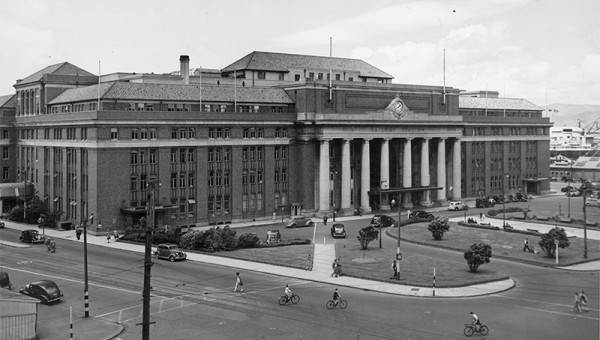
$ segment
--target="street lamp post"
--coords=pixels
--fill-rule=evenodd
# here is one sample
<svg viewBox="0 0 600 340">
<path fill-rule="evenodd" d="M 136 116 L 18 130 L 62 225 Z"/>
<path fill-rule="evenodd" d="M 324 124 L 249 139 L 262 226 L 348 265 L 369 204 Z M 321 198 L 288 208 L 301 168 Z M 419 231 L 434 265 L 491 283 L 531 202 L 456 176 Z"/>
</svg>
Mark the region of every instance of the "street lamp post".
<svg viewBox="0 0 600 340">
<path fill-rule="evenodd" d="M 398 225 L 397 246 L 397 253 L 396 257 L 397 263 L 397 270 L 398 274 L 396 278 L 398 280 L 400 280 L 400 261 L 402 256 L 401 255 L 400 248 L 401 240 L 400 242 L 401 234 L 401 203 L 400 205 L 401 199 L 401 194 L 399 194 L 398 201 Z M 392 206 L 396 206 L 396 201 L 392 199 Z"/>
<path fill-rule="evenodd" d="M 505 203 L 506 199 L 505 194 L 505 181 L 503 177 L 503 187 L 502 185 L 503 191 L 503 196 L 502 200 L 503 204 L 503 229 L 507 228 L 506 227 L 505 218 Z M 508 173 L 505 177 L 507 180 L 509 177 Z"/>
<path fill-rule="evenodd" d="M 568 202 L 568 216 L 570 219 L 570 208 L 571 190 L 572 176 L 573 162 L 571 159 L 569 162 L 570 167 L 570 171 L 568 181 L 568 188 L 567 192 Z"/>
<path fill-rule="evenodd" d="M 381 219 L 382 217 L 382 191 L 384 183 L 388 183 L 387 182 L 386 180 L 382 180 L 381 182 L 380 180 L 379 201 L 379 217 L 380 215 L 379 224 L 379 248 L 382 248 L 382 235 L 381 237 L 382 223 Z"/>
</svg>

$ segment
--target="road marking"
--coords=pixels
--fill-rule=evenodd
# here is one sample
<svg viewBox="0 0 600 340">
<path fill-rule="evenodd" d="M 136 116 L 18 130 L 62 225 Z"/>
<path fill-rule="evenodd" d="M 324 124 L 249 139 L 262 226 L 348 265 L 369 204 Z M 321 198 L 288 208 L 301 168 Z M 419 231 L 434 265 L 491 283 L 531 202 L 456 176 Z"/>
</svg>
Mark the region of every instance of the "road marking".
<svg viewBox="0 0 600 340">
<path fill-rule="evenodd" d="M 49 275 L 31 271 L 13 268 L 9 267 L 4 267 L 6 268 L 15 271 L 26 273 L 43 276 L 56 279 L 67 281 L 69 282 L 80 283 L 84 284 L 84 281 L 76 280 L 62 277 L 58 276 Z M 94 283 L 92 283 L 88 281 L 88 285 L 90 285 L 102 288 L 114 290 L 129 293 L 141 294 L 141 292 L 139 291 L 134 291 L 120 288 L 112 287 Z"/>
<path fill-rule="evenodd" d="M 520 308 L 553 314 L 562 315 L 574 316 L 592 320 L 600 320 L 600 318 L 594 317 L 588 317 L 579 315 L 572 312 L 563 312 L 550 310 L 524 306 Z M 536 300 L 519 298 L 503 296 L 495 295 L 490 295 L 491 297 L 495 297 L 503 299 L 509 299 L 518 300 L 531 303 L 532 302 L 545 304 L 556 307 L 566 308 L 570 309 L 573 306 L 564 304 L 545 302 L 547 301 L 540 301 Z M 494 302 L 495 304 L 515 306 L 511 304 L 502 303 L 498 302 Z M 598 309 L 590 309 L 588 310 L 594 311 L 598 311 Z"/>
</svg>

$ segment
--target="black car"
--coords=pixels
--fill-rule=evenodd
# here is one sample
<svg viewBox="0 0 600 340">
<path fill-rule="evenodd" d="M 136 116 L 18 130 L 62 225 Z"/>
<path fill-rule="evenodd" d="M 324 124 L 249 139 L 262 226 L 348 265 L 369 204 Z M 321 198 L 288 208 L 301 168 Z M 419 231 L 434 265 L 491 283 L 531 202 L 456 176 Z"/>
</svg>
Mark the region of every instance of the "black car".
<svg viewBox="0 0 600 340">
<path fill-rule="evenodd" d="M 434 218 L 433 214 L 430 213 L 425 211 L 415 210 L 416 211 L 412 211 L 409 215 L 409 219 L 415 219 L 417 218 L 427 220 L 433 220 Z"/>
<path fill-rule="evenodd" d="M 42 280 L 34 282 L 28 284 L 19 291 L 19 293 L 35 298 L 39 299 L 42 303 L 47 304 L 60 301 L 60 299 L 64 296 L 62 292 L 54 281 L 48 280 Z"/>
<path fill-rule="evenodd" d="M 486 198 L 480 198 L 476 199 L 476 208 L 482 208 L 493 207 L 494 205 L 494 201 Z"/>
<path fill-rule="evenodd" d="M 39 231 L 34 229 L 29 229 L 22 231 L 20 238 L 21 241 L 27 243 L 33 243 L 31 244 L 38 243 L 44 243 L 45 241 L 45 236 L 39 234 Z"/>
<path fill-rule="evenodd" d="M 375 214 L 371 220 L 371 224 L 377 224 L 381 223 L 383 228 L 384 227 L 388 227 L 392 226 L 393 227 L 397 227 L 398 225 L 396 221 L 391 217 L 387 215 L 383 215 Z"/>
<path fill-rule="evenodd" d="M 344 238 L 346 237 L 346 233 L 344 224 L 334 223 L 331 228 L 331 233 L 332 237 L 337 238 L 337 237 Z"/>
</svg>

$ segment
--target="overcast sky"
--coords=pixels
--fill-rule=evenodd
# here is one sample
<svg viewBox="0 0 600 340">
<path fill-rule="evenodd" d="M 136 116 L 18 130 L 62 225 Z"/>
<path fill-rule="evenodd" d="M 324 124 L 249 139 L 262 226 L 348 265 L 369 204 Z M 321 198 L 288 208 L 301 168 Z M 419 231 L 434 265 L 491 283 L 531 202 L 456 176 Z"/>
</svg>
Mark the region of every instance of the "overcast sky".
<svg viewBox="0 0 600 340">
<path fill-rule="evenodd" d="M 496 90 L 502 96 L 524 98 L 540 106 L 556 103 L 600 105 L 600 0 L 434 0 L 430 1 L 348 0 L 106 0 L 89 1 L 67 0 L 1 0 L 0 8 L 0 95 L 12 94 L 14 82 L 50 65 L 67 61 L 97 75 L 101 60 L 101 72 L 148 72 L 163 73 L 179 70 L 179 54 L 190 55 L 190 67 L 222 68 L 253 51 L 263 51 L 329 56 L 329 37 L 333 38 L 333 56 L 362 59 L 394 76 L 394 83 L 433 85 L 443 85 L 443 51 L 446 50 L 446 85 L 465 90 Z"/>
</svg>

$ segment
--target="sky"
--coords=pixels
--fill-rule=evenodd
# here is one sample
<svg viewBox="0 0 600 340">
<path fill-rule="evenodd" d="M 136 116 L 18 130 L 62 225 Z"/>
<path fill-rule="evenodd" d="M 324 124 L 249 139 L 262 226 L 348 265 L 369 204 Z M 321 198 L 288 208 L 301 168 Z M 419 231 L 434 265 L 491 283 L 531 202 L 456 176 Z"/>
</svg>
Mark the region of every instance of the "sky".
<svg viewBox="0 0 600 340">
<path fill-rule="evenodd" d="M 392 75 L 394 84 L 444 85 L 444 55 L 446 86 L 470 91 L 479 90 L 499 91 L 501 97 L 524 98 L 541 107 L 555 103 L 589 105 L 600 105 L 600 0 L 396 0 L 177 0 L 105 0 L 91 1 L 69 0 L 1 0 L 0 5 L 0 95 L 13 94 L 16 80 L 24 78 L 50 65 L 68 62 L 95 74 L 116 72 L 163 73 L 179 70 L 179 55 L 190 55 L 190 67 L 221 69 L 253 51 L 263 51 L 322 56 L 329 56 L 331 37 L 333 57 L 361 59 Z"/>
</svg>

